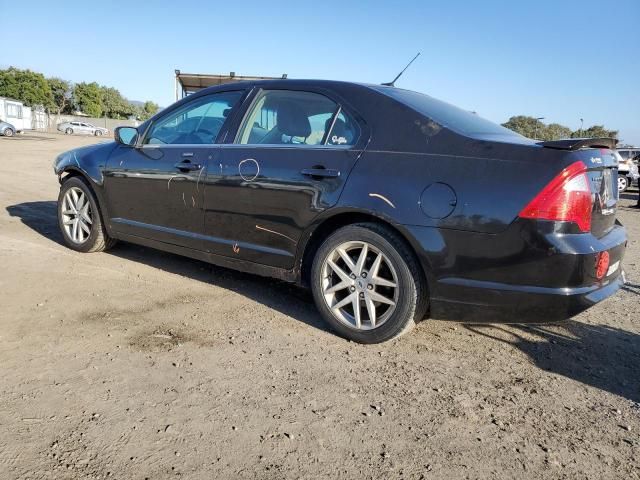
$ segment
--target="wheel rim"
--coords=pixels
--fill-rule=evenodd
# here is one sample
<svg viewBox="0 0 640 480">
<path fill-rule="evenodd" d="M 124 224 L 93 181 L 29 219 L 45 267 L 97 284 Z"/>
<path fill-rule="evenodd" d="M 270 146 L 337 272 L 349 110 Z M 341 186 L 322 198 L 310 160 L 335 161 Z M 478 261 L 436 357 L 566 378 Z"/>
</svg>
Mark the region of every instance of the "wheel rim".
<svg viewBox="0 0 640 480">
<path fill-rule="evenodd" d="M 324 261 L 322 268 L 322 292 L 326 303 L 336 319 L 347 326 L 359 330 L 370 330 L 379 327 L 385 323 L 396 309 L 399 294 L 398 277 L 395 268 L 389 258 L 373 245 L 360 241 L 352 241 L 343 243 L 331 251 Z"/>
<path fill-rule="evenodd" d="M 13 130 L 11 129 L 7 129 L 7 132 L 6 130 L 5 135 L 10 137 L 13 136 Z"/>
<path fill-rule="evenodd" d="M 621 191 L 625 189 L 627 185 L 627 181 L 625 177 L 618 176 L 618 190 Z"/>
<path fill-rule="evenodd" d="M 62 221 L 64 230 L 67 237 L 73 242 L 77 244 L 82 244 L 88 239 L 91 233 L 92 219 L 92 211 L 90 202 L 88 197 L 80 188 L 72 187 L 64 194 L 62 205 Z"/>
</svg>

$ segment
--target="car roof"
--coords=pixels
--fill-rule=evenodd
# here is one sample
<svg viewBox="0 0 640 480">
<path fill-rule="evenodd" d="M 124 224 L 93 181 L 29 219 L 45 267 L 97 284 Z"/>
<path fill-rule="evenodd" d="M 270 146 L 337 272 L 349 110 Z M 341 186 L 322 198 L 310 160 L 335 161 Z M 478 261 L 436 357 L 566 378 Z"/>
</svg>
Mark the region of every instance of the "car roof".
<svg viewBox="0 0 640 480">
<path fill-rule="evenodd" d="M 276 87 L 280 88 L 286 86 L 298 88 L 310 87 L 331 88 L 360 87 L 360 88 L 373 90 L 372 86 L 378 87 L 378 85 L 344 81 L 320 79 L 275 79 L 271 80 L 239 81 L 208 87 L 191 95 L 191 97 L 203 95 L 212 92 L 237 88 L 245 89 L 255 87 L 261 87 L 265 88 L 272 87 Z M 394 87 L 385 87 L 389 89 Z"/>
</svg>

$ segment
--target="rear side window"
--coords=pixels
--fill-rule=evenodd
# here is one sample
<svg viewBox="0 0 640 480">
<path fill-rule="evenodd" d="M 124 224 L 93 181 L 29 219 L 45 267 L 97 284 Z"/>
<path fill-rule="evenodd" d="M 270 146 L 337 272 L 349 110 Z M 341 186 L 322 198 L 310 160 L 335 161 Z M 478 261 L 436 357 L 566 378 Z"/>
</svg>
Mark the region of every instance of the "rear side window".
<svg viewBox="0 0 640 480">
<path fill-rule="evenodd" d="M 323 145 L 350 146 L 356 142 L 358 129 L 354 121 L 343 111 L 339 105 L 323 95 L 309 92 L 278 90 L 263 90 L 258 95 L 239 132 L 236 143 L 251 145 Z"/>
<path fill-rule="evenodd" d="M 513 131 L 485 119 L 472 112 L 464 110 L 447 103 L 417 92 L 390 87 L 374 87 L 378 91 L 397 100 L 441 125 L 464 135 L 470 136 L 486 134 L 493 135 L 523 137 Z"/>
</svg>

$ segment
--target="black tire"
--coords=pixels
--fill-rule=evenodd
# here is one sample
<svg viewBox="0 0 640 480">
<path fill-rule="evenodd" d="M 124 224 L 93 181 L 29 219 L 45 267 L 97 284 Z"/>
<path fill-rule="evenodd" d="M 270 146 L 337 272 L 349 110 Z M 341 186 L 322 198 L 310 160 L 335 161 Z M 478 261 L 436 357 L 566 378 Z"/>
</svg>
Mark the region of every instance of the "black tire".
<svg viewBox="0 0 640 480">
<path fill-rule="evenodd" d="M 74 250 L 85 253 L 99 252 L 107 250 L 115 246 L 116 240 L 108 236 L 102 220 L 102 214 L 99 208 L 95 195 L 86 180 L 81 177 L 74 176 L 65 180 L 61 186 L 58 201 L 57 211 L 59 227 L 63 237 L 65 245 Z M 68 190 L 73 187 L 79 188 L 87 197 L 89 201 L 92 214 L 92 220 L 91 231 L 87 239 L 82 243 L 76 243 L 70 239 L 63 225 L 63 217 L 62 213 L 63 199 Z"/>
<path fill-rule="evenodd" d="M 411 330 L 415 323 L 423 319 L 428 307 L 428 294 L 426 280 L 418 262 L 413 252 L 402 237 L 386 226 L 374 223 L 359 223 L 340 228 L 328 237 L 319 248 L 313 261 L 311 276 L 311 287 L 316 305 L 325 321 L 341 336 L 359 343 L 371 344 L 384 342 L 398 337 Z M 366 242 L 381 251 L 392 263 L 398 278 L 399 297 L 394 311 L 382 325 L 368 330 L 360 330 L 347 325 L 334 316 L 324 297 L 322 286 L 322 267 L 326 259 L 335 248 L 344 242 Z"/>
<path fill-rule="evenodd" d="M 98 130 L 95 130 L 94 133 L 95 136 L 101 136 L 103 135 L 102 131 Z"/>
<path fill-rule="evenodd" d="M 15 134 L 14 130 L 11 128 L 7 128 L 4 132 L 4 136 L 11 137 Z"/>
<path fill-rule="evenodd" d="M 621 175 L 619 175 L 618 180 L 618 189 L 619 193 L 621 193 L 625 191 L 629 188 L 630 183 L 628 177 Z"/>
<path fill-rule="evenodd" d="M 65 134 L 69 135 L 73 134 L 73 130 L 72 128 L 68 128 L 65 130 Z"/>
</svg>

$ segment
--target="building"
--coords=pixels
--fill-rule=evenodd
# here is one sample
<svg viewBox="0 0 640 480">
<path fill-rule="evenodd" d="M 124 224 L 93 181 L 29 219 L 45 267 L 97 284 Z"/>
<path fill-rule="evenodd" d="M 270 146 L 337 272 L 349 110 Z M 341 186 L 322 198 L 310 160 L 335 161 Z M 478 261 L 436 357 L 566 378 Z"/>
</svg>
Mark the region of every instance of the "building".
<svg viewBox="0 0 640 480">
<path fill-rule="evenodd" d="M 32 129 L 32 109 L 26 106 L 20 101 L 4 97 L 0 97 L 0 119 L 13 125 L 18 132 Z"/>
<path fill-rule="evenodd" d="M 179 70 L 175 70 L 175 99 L 176 101 L 200 90 L 208 87 L 241 81 L 274 80 L 272 79 L 287 79 L 286 73 L 279 77 L 251 76 L 238 76 L 235 72 L 231 72 L 227 75 L 213 74 L 197 74 L 183 73 Z"/>
</svg>

